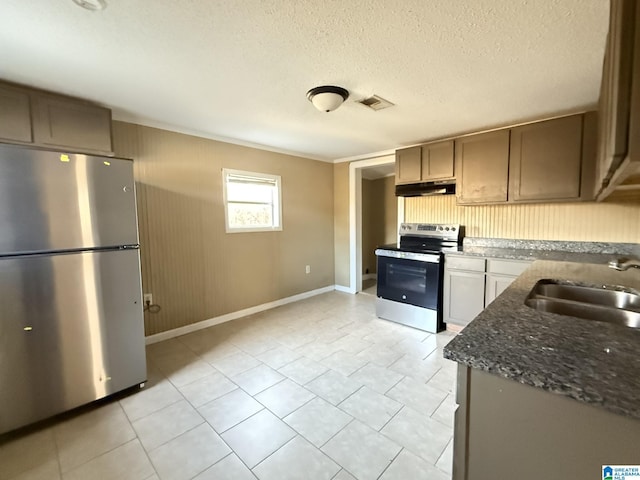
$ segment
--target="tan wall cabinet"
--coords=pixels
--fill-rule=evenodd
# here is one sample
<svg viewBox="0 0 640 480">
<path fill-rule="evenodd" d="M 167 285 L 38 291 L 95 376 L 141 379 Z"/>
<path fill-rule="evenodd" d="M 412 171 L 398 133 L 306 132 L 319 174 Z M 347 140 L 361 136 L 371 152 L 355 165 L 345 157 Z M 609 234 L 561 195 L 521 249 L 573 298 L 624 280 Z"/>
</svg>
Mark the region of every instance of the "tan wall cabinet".
<svg viewBox="0 0 640 480">
<path fill-rule="evenodd" d="M 437 142 L 421 146 L 422 156 L 422 181 L 435 181 L 451 179 L 454 177 L 454 140 Z"/>
<path fill-rule="evenodd" d="M 10 142 L 23 142 L 28 143 L 33 142 L 31 120 L 31 102 L 28 90 L 22 89 L 8 85 L 0 84 L 0 140 Z"/>
<path fill-rule="evenodd" d="M 34 139 L 36 143 L 49 146 L 67 147 L 72 148 L 77 147 L 85 150 L 108 153 L 112 151 L 111 138 L 111 110 L 79 101 L 42 94 L 36 94 L 34 100 Z"/>
<path fill-rule="evenodd" d="M 445 265 L 443 295 L 443 322 L 459 326 L 465 326 L 474 319 L 477 315 L 509 286 L 531 263 L 531 261 L 488 258 L 450 254 L 446 254 L 445 259 Z"/>
<path fill-rule="evenodd" d="M 510 133 L 508 129 L 464 137 L 456 140 L 455 145 L 456 194 L 458 203 L 463 204 L 495 203 L 507 201 L 509 158 L 509 139 Z"/>
<path fill-rule="evenodd" d="M 396 175 L 396 184 L 419 183 L 421 180 L 421 147 L 418 146 L 396 151 L 396 161 L 395 165 Z"/>
<path fill-rule="evenodd" d="M 582 114 L 516 127 L 511 130 L 509 182 L 509 201 L 551 200 L 562 199 L 576 199 L 580 198 L 582 154 Z"/>
<path fill-rule="evenodd" d="M 596 198 L 601 201 L 614 193 L 637 193 L 640 188 L 640 7 L 636 0 L 611 0 L 609 30 L 605 52 L 599 106 L 599 115 L 596 183 L 595 188 Z"/>
<path fill-rule="evenodd" d="M 596 135 L 596 114 L 591 113 L 574 115 L 456 139 L 456 183 L 457 203 L 463 205 L 515 202 L 531 202 L 579 200 L 592 200 Z"/>
<path fill-rule="evenodd" d="M 111 110 L 76 99 L 47 93 L 12 85 L 0 83 L 0 140 L 8 142 L 52 148 L 62 148 L 82 152 L 108 155 L 112 155 Z"/>
<path fill-rule="evenodd" d="M 454 140 L 447 140 L 396 151 L 396 184 L 405 184 L 445 180 L 454 178 Z"/>
</svg>

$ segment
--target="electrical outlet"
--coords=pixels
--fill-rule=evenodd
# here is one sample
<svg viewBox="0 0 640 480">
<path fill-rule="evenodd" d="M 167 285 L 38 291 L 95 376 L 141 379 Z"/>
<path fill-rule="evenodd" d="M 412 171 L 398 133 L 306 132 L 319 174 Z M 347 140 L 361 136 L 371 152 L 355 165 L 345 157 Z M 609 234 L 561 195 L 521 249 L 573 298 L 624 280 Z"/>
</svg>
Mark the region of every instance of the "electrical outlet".
<svg viewBox="0 0 640 480">
<path fill-rule="evenodd" d="M 143 299 L 144 305 L 152 305 L 153 303 L 153 298 L 151 293 L 148 293 L 143 295 Z"/>
<path fill-rule="evenodd" d="M 310 265 L 306 265 L 305 268 L 305 272 L 306 274 L 310 274 L 311 270 Z"/>
</svg>

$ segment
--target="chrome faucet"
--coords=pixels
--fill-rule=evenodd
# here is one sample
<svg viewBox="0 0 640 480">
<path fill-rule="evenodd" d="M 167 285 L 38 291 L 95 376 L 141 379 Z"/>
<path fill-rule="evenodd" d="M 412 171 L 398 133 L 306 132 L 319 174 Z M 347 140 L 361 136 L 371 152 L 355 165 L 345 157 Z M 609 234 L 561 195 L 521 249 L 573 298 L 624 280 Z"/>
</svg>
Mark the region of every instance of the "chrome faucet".
<svg viewBox="0 0 640 480">
<path fill-rule="evenodd" d="M 640 261 L 636 260 L 632 260 L 622 258 L 615 260 L 609 262 L 608 266 L 613 269 L 620 271 L 625 271 L 632 267 L 640 269 Z"/>
</svg>

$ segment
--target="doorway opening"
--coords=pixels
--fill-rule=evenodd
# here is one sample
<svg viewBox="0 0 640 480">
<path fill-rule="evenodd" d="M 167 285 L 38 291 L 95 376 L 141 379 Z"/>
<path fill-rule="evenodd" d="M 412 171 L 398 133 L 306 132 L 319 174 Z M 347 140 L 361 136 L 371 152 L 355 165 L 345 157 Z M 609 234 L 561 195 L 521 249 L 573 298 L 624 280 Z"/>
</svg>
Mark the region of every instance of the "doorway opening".
<svg viewBox="0 0 640 480">
<path fill-rule="evenodd" d="M 375 246 L 397 242 L 398 225 L 404 218 L 404 203 L 401 197 L 396 198 L 394 193 L 395 155 L 386 155 L 370 159 L 352 162 L 349 166 L 349 214 L 350 232 L 349 236 L 350 250 L 350 293 L 362 292 L 375 294 Z"/>
</svg>

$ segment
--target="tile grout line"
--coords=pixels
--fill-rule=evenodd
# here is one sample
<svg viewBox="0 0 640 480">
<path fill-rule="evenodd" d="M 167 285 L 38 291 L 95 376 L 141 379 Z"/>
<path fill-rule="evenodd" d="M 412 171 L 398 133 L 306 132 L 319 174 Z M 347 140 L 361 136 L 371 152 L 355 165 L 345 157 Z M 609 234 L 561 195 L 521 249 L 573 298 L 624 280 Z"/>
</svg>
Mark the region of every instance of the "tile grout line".
<svg viewBox="0 0 640 480">
<path fill-rule="evenodd" d="M 261 404 L 259 404 L 263 407 L 261 409 L 253 413 L 247 417 L 222 431 L 218 432 L 213 425 L 211 425 L 205 418 L 205 422 L 213 429 L 216 434 L 222 438 L 222 435 L 238 425 L 243 422 L 253 417 L 264 410 L 269 410 Z"/>
<path fill-rule="evenodd" d="M 234 380 L 230 379 L 229 380 L 235 385 L 249 396 L 257 401 L 259 401 L 253 397 L 259 394 L 264 392 L 269 389 L 278 385 L 288 379 L 289 378 L 283 375 L 283 378 L 278 380 L 277 382 L 264 388 L 261 390 L 253 394 L 248 391 L 240 385 L 235 382 Z M 275 371 L 278 373 L 280 372 Z"/>
<path fill-rule="evenodd" d="M 377 480 L 379 480 L 393 463 L 398 457 L 400 454 L 405 448 L 401 446 L 401 448 L 391 461 L 383 470 L 377 478 Z"/>
<path fill-rule="evenodd" d="M 277 452 L 293 441 L 299 435 L 298 432 L 293 429 L 292 429 L 296 434 L 294 436 L 279 447 L 264 458 L 257 463 L 253 468 L 249 468 L 243 460 L 243 462 L 252 473 L 254 473 L 253 470 L 263 463 Z M 240 458 L 238 454 L 235 455 L 239 457 L 237 458 Z M 305 437 L 305 441 L 309 441 L 306 439 Z M 300 435 L 303 439 L 302 435 Z"/>
<path fill-rule="evenodd" d="M 58 442 L 53 431 L 60 470 L 61 478 L 63 478 L 65 473 L 68 473 L 94 460 L 114 451 L 122 446 L 127 444 L 137 439 L 142 447 L 142 442 L 138 439 L 137 433 L 133 427 L 119 401 L 116 401 L 109 405 L 117 405 L 122 412 L 134 435 L 134 437 L 89 459 L 74 467 L 66 472 L 62 472 L 61 462 L 59 456 Z M 95 408 L 83 413 L 86 414 L 97 412 L 108 404 L 101 404 Z M 61 423 L 52 427 L 52 431 L 57 426 L 62 424 Z M 80 418 L 80 416 L 71 418 Z"/>
<path fill-rule="evenodd" d="M 313 340 L 298 346 L 294 349 L 289 348 L 286 344 L 278 344 L 283 348 L 290 350 L 296 353 L 300 353 L 299 349 L 312 344 L 323 344 L 330 345 L 339 341 L 350 335 L 354 336 L 354 341 L 362 341 L 371 344 L 355 353 L 342 349 L 333 352 L 329 355 L 319 360 L 305 356 L 303 352 L 299 357 L 284 364 L 277 368 L 275 368 L 261 361 L 251 353 L 232 341 L 229 342 L 242 353 L 257 361 L 262 365 L 265 365 L 284 377 L 274 384 L 267 387 L 254 394 L 247 392 L 243 387 L 239 385 L 231 378 L 219 370 L 212 364 L 207 361 L 192 349 L 189 345 L 178 338 L 179 339 L 175 339 L 198 358 L 213 368 L 213 373 L 206 375 L 202 378 L 196 379 L 180 387 L 173 383 L 174 382 L 164 375 L 164 379 L 168 380 L 169 384 L 178 391 L 180 397 L 184 399 L 190 407 L 194 408 L 200 417 L 203 417 L 200 413 L 199 409 L 227 394 L 224 394 L 212 399 L 199 407 L 195 407 L 182 393 L 181 388 L 197 382 L 210 375 L 214 375 L 216 371 L 224 378 L 230 381 L 233 385 L 238 387 L 241 391 L 245 392 L 248 396 L 262 405 L 255 397 L 268 389 L 277 385 L 287 379 L 314 395 L 313 397 L 303 403 L 290 412 L 289 412 L 281 418 L 267 407 L 263 407 L 260 411 L 256 412 L 234 425 L 219 434 L 207 420 L 203 418 L 203 423 L 199 424 L 175 437 L 161 445 L 166 445 L 166 443 L 182 436 L 205 423 L 209 426 L 229 449 L 229 453 L 211 465 L 206 468 L 208 469 L 227 458 L 232 454 L 239 458 L 236 452 L 222 439 L 221 434 L 226 432 L 232 428 L 256 415 L 266 409 L 271 413 L 279 420 L 288 426 L 295 433 L 294 437 L 286 442 L 254 466 L 254 469 L 291 442 L 298 436 L 311 445 L 322 454 L 326 456 L 322 449 L 328 443 L 352 424 L 356 419 L 342 409 L 339 405 L 346 401 L 362 389 L 365 385 L 361 385 L 353 392 L 340 401 L 338 405 L 334 405 L 326 400 L 323 396 L 316 394 L 308 389 L 306 386 L 328 372 L 332 371 L 342 376 L 342 374 L 330 368 L 310 379 L 304 383 L 298 381 L 281 373 L 279 370 L 303 358 L 315 363 L 325 368 L 323 361 L 338 352 L 342 352 L 357 357 L 364 351 L 373 347 L 380 346 L 375 342 L 371 342 L 352 332 L 362 333 L 369 322 L 358 320 L 354 320 L 344 324 L 337 328 L 328 327 L 333 331 L 342 335 L 337 338 L 333 339 L 329 344 L 319 340 L 319 336 L 315 335 Z M 315 400 L 317 397 L 346 415 L 351 419 L 342 427 L 320 446 L 316 446 L 313 442 L 311 442 L 303 435 L 291 427 L 284 419 L 288 416 L 293 414 Z M 364 368 L 369 365 L 375 365 L 380 368 L 392 372 L 401 376 L 392 386 L 388 388 L 382 393 L 372 388 L 372 390 L 385 396 L 385 398 L 390 398 L 386 394 L 395 387 L 407 377 L 403 373 L 392 370 L 390 367 L 408 356 L 400 351 L 393 350 L 401 356 L 394 360 L 387 365 L 380 365 L 364 358 L 361 360 L 367 360 L 365 364 L 359 367 L 348 375 L 344 377 L 354 382 L 361 383 L 351 377 Z M 397 402 L 402 406 L 379 430 L 372 429 L 378 433 L 381 433 L 381 430 L 385 428 L 387 424 L 393 420 L 404 408 L 408 408 L 403 402 Z M 405 448 L 401 448 L 400 450 L 378 477 L 382 476 L 403 450 Z M 449 393 L 446 392 L 445 397 L 427 418 L 430 418 L 445 402 Z M 427 378 L 429 379 L 420 383 L 428 384 L 438 372 L 443 371 L 441 366 L 432 374 Z M 260 334 L 277 342 L 276 338 L 273 338 L 266 327 Z M 338 312 L 334 314 L 330 314 L 320 319 L 325 321 L 335 318 L 339 318 Z M 344 470 L 345 473 L 350 473 L 347 469 L 343 467 L 337 462 L 334 462 L 341 468 L 332 478 L 338 475 Z M 349 307 L 349 311 L 356 311 L 361 306 L 354 304 Z M 440 459 L 450 444 L 451 439 L 445 447 L 438 458 Z M 258 355 L 271 351 L 279 347 L 275 346 L 266 350 Z M 180 400 L 179 399 L 157 411 L 160 411 L 174 404 Z M 422 343 L 428 340 L 432 335 L 428 335 L 420 341 Z M 428 354 L 425 358 L 419 361 L 424 360 L 433 354 L 438 348 Z M 125 411 L 125 416 L 132 427 L 132 422 L 129 418 Z M 61 467 L 58 452 L 58 463 L 59 469 L 61 472 Z M 252 328 L 255 324 L 249 324 L 245 328 Z M 366 336 L 376 332 L 373 330 L 363 336 Z M 397 340 L 393 345 L 400 343 L 403 339 Z M 136 432 L 135 439 L 141 444 Z M 143 448 L 148 459 L 148 453 L 144 447 Z M 295 335 L 296 330 L 292 329 L 292 335 Z M 237 374 L 238 375 L 250 370 L 251 368 Z M 282 325 L 286 325 L 291 323 L 283 322 Z M 152 358 L 149 363 L 155 364 Z M 120 404 L 120 408 L 124 411 L 124 408 Z M 148 414 L 140 419 L 144 418 L 152 414 Z M 233 354 L 222 357 L 224 358 L 233 355 Z M 384 438 L 388 438 L 386 435 L 382 434 Z M 240 459 L 244 466 L 247 465 Z M 408 339 L 414 337 L 405 337 Z M 363 422 L 364 425 L 369 425 Z M 159 448 L 159 446 L 152 449 Z M 243 327 L 242 331 L 245 331 Z M 251 472 L 253 469 L 249 469 Z"/>
<path fill-rule="evenodd" d="M 397 382 L 383 393 L 384 396 L 393 400 L 396 400 L 392 398 L 387 396 L 387 393 L 397 386 L 400 383 L 406 378 L 408 378 L 404 375 L 402 374 L 398 374 L 402 376 L 401 377 Z M 396 401 L 398 401 L 397 399 Z"/>
<path fill-rule="evenodd" d="M 349 425 L 355 421 L 356 419 L 350 415 L 347 415 L 352 418 L 351 419 L 350 421 L 341 428 L 319 447 L 317 447 L 318 449 L 322 451 L 322 448 L 325 446 L 334 438 L 341 432 L 346 429 Z"/>
<path fill-rule="evenodd" d="M 271 413 L 277 418 L 285 423 L 284 418 L 292 414 L 301 408 L 305 406 L 316 398 L 318 398 L 318 397 L 315 393 L 311 392 L 314 396 L 312 398 L 306 401 L 302 404 L 289 413 L 288 413 L 281 418 L 278 414 L 265 405 L 257 399 L 253 399 L 262 405 L 264 410 L 265 409 L 267 410 Z"/>
<path fill-rule="evenodd" d="M 52 435 L 55 448 L 56 455 L 56 459 L 58 467 L 59 478 L 62 480 L 63 479 L 63 475 L 60 457 L 60 449 L 58 443 L 57 435 L 55 434 L 55 430 L 53 426 L 51 429 L 51 435 Z"/>
<path fill-rule="evenodd" d="M 386 437 L 395 442 L 395 440 L 393 440 L 386 436 L 382 431 L 403 409 L 404 411 L 404 408 L 409 408 L 403 403 L 402 402 L 402 406 L 393 416 L 392 414 L 391 418 L 377 431 L 382 434 Z"/>
<path fill-rule="evenodd" d="M 120 399 L 118 402 L 119 405 L 130 424 L 134 432 L 142 445 L 142 441 L 138 437 L 137 431 L 133 425 L 133 423 L 148 417 L 164 410 L 167 408 L 172 406 L 183 400 L 196 411 L 196 412 L 202 419 L 206 421 L 202 416 L 198 410 L 184 395 L 180 388 L 173 383 L 169 378 L 165 376 L 163 380 L 167 380 L 182 398 L 181 400 L 179 399 L 159 409 L 149 413 L 137 419 L 132 421 L 126 411 L 122 405 Z M 187 386 L 198 381 L 203 379 L 198 379 L 183 386 Z"/>
<path fill-rule="evenodd" d="M 136 436 L 115 447 L 108 450 L 87 460 L 80 464 L 65 472 L 60 471 L 61 477 L 59 478 L 63 479 L 65 475 L 70 473 L 97 459 L 105 456 L 113 452 L 119 448 L 132 442 L 137 441 L 143 449 L 144 453 L 155 472 L 155 468 L 150 460 L 144 447 L 139 439 L 136 433 Z"/>
<path fill-rule="evenodd" d="M 442 457 L 450 444 L 453 442 L 453 436 L 452 436 L 445 446 L 445 447 L 438 457 L 434 465 L 435 466 Z M 440 467 L 435 467 L 438 468 Z"/>
<path fill-rule="evenodd" d="M 211 425 L 203 418 L 203 422 L 200 423 L 188 429 L 176 436 L 151 449 L 148 450 L 136 434 L 136 437 L 146 454 L 148 455 L 161 447 L 166 445 L 172 441 L 177 439 L 181 437 L 199 427 L 206 423 L 208 425 L 215 431 Z"/>
<path fill-rule="evenodd" d="M 429 383 L 442 368 L 443 367 L 439 367 L 429 378 L 429 379 L 422 383 L 426 384 L 425 385 Z M 433 388 L 435 388 L 434 386 Z"/>
<path fill-rule="evenodd" d="M 233 454 L 247 467 L 250 472 L 251 470 L 237 453 L 226 441 L 222 436 L 223 433 L 238 425 L 243 422 L 240 422 L 232 427 L 231 427 L 223 432 L 218 433 L 218 432 L 205 418 L 203 423 L 206 423 L 213 431 L 217 436 L 230 451 L 229 453 L 212 464 L 208 466 L 203 470 L 195 475 L 194 478 L 210 468 L 214 466 L 229 456 Z M 248 420 L 259 413 L 264 410 L 264 408 L 259 411 L 251 415 L 242 421 Z M 199 424 L 199 425 L 189 430 L 190 431 L 198 427 L 203 424 Z M 184 432 L 184 433 L 174 438 L 178 438 L 188 432 Z"/>
<path fill-rule="evenodd" d="M 358 392 L 363 388 L 366 386 L 364 385 L 362 385 L 356 390 L 350 394 L 337 404 L 335 407 L 338 408 L 345 413 L 351 416 L 351 414 L 347 412 L 342 408 L 339 406 L 341 405 L 350 398 Z"/>
<path fill-rule="evenodd" d="M 300 386 L 308 390 L 306 387 L 306 385 L 312 382 L 318 378 L 326 373 L 326 372 L 331 369 L 327 369 L 321 373 L 305 383 L 304 384 L 299 382 L 295 379 L 285 375 L 280 372 L 283 375 L 288 379 Z M 315 392 L 310 392 L 313 393 Z"/>
<path fill-rule="evenodd" d="M 193 479 L 197 477 L 206 471 L 219 463 L 231 455 L 235 454 L 234 450 L 232 449 L 227 445 L 228 446 L 230 450 L 228 454 L 221 458 L 217 461 L 201 470 L 191 477 Z"/>
<path fill-rule="evenodd" d="M 351 380 L 352 374 L 353 375 L 358 372 L 360 371 L 371 363 L 372 362 L 368 361 L 366 363 L 357 369 L 345 378 L 350 378 Z M 352 379 L 352 380 L 356 380 L 354 379 Z M 357 354 L 356 355 L 357 357 Z"/>
<path fill-rule="evenodd" d="M 429 418 L 432 418 L 435 413 L 444 403 L 447 399 L 447 397 L 451 394 L 447 393 L 443 399 L 429 416 Z M 438 420 L 434 419 L 432 419 L 436 421 Z M 440 423 L 442 423 L 441 421 Z"/>
<path fill-rule="evenodd" d="M 230 450 L 231 450 L 230 454 L 224 457 L 225 458 L 226 458 L 231 455 L 234 455 L 247 469 L 254 478 L 258 478 L 253 474 L 252 468 L 251 470 L 244 460 L 239 456 L 235 450 L 234 450 L 229 446 Z M 222 461 L 224 459 L 222 459 L 209 467 L 207 468 L 210 468 Z"/>
</svg>

